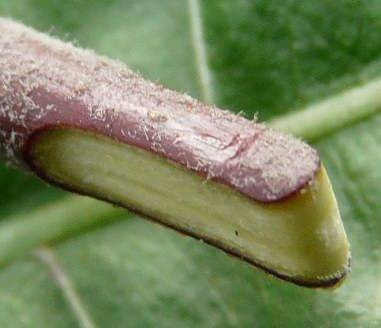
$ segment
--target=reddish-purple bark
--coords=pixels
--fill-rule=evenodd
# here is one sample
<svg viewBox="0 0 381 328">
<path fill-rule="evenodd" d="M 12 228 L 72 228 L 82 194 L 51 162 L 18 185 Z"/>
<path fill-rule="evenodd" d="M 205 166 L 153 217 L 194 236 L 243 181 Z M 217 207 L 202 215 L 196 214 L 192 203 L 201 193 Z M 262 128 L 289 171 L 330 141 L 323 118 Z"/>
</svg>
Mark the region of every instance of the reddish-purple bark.
<svg viewBox="0 0 381 328">
<path fill-rule="evenodd" d="M 196 172 L 205 177 L 227 185 L 254 200 L 262 202 L 278 201 L 296 193 L 313 180 L 320 167 L 320 160 L 316 151 L 298 139 L 278 133 L 262 125 L 202 103 L 186 95 L 169 90 L 144 79 L 120 63 L 96 55 L 32 30 L 10 20 L 0 19 L 0 150 L 7 160 L 29 167 L 27 159 L 30 138 L 40 131 L 56 127 L 70 127 L 94 132 L 124 143 L 145 149 Z"/>
</svg>

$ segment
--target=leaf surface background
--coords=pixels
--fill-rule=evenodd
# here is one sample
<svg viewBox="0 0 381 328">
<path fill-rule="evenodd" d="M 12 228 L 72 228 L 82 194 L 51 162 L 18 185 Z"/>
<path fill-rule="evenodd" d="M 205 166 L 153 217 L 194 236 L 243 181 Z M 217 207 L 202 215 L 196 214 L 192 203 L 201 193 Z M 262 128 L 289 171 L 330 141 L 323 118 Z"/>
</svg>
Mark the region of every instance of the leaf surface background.
<svg viewBox="0 0 381 328">
<path fill-rule="evenodd" d="M 378 0 L 356 1 L 235 0 L 198 0 L 200 12 L 191 10 L 192 0 L 124 0 L 96 1 L 0 0 L 0 15 L 13 17 L 36 28 L 121 60 L 150 79 L 200 98 L 208 94 L 216 105 L 238 112 L 242 110 L 249 119 L 257 112 L 261 120 L 269 120 L 292 111 L 297 111 L 348 88 L 364 84 L 381 73 L 381 4 Z M 375 114 L 350 126 L 322 136 L 314 141 L 331 176 L 351 245 L 354 269 L 342 287 L 330 292 L 304 289 L 276 280 L 206 245 L 135 217 L 127 213 L 116 222 L 71 236 L 51 246 L 51 251 L 75 290 L 89 318 L 97 327 L 297 327 L 303 325 L 310 327 L 378 327 L 381 323 L 381 288 L 379 282 L 381 275 L 381 206 L 380 197 L 381 171 L 378 166 L 381 161 L 381 115 Z M 8 327 L 71 327 L 86 324 L 76 316 L 71 303 L 46 264 L 39 257 L 28 255 L 0 269 L 0 325 Z M 0 170 L 0 231 L 21 218 L 27 219 L 30 211 L 65 197 L 65 193 L 9 168 L 2 166 Z M 204 83 L 199 64 L 200 46 L 206 49 L 206 68 L 211 77 L 210 83 Z M 202 24 L 202 39 L 195 38 L 194 21 Z"/>
</svg>

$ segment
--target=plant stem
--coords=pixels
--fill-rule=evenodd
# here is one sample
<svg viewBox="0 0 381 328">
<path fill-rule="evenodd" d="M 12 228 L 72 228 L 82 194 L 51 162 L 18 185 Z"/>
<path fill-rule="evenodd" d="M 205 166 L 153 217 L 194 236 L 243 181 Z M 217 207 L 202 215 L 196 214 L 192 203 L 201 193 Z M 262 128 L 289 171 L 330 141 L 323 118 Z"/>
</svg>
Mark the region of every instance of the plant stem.
<svg viewBox="0 0 381 328">
<path fill-rule="evenodd" d="M 110 223 L 122 215 L 125 211 L 101 202 L 84 197 L 70 196 L 54 204 L 38 209 L 32 213 L 24 214 L 12 218 L 4 219 L 0 227 L 0 264 L 5 264 L 17 257 L 42 244 L 53 243 L 84 230 L 94 228 L 102 224 Z M 272 127 L 288 132 L 308 140 L 316 140 L 343 127 L 366 118 L 381 109 L 381 79 L 377 79 L 362 86 L 352 89 L 296 112 L 280 117 L 269 122 Z"/>
<path fill-rule="evenodd" d="M 381 79 L 377 79 L 363 85 L 348 90 L 325 100 L 312 105 L 302 110 L 293 112 L 287 115 L 276 118 L 269 122 L 269 125 L 276 129 L 286 132 L 310 141 L 314 141 L 345 127 L 364 119 L 377 112 L 381 109 Z"/>
<path fill-rule="evenodd" d="M 125 212 L 110 205 L 84 197 L 70 196 L 54 204 L 38 209 L 31 213 L 23 214 L 12 218 L 4 219 L 0 227 L 0 264 L 5 264 L 17 257 L 42 244 L 53 243 L 84 230 L 92 229 L 102 224 L 110 223 L 119 217 Z M 377 112 L 381 107 L 381 78 L 364 85 L 347 91 L 297 112 L 282 116 L 269 122 L 271 126 L 296 135 L 310 141 L 318 139 L 343 127 L 361 120 Z"/>
</svg>

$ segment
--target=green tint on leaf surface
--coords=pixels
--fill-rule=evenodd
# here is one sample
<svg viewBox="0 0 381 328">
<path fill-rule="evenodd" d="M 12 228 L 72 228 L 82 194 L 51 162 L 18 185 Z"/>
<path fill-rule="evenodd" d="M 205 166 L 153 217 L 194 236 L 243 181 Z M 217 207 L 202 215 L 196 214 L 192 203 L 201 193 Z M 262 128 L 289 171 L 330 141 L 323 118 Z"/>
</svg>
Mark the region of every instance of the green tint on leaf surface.
<svg viewBox="0 0 381 328">
<path fill-rule="evenodd" d="M 96 327 L 354 327 L 379 327 L 381 323 L 381 286 L 381 204 L 380 197 L 381 175 L 381 115 L 376 113 L 313 139 L 313 144 L 319 151 L 333 182 L 352 249 L 353 270 L 343 285 L 335 291 L 307 290 L 269 277 L 247 265 L 199 242 L 126 213 L 117 221 L 101 220 L 97 229 L 88 229 L 86 222 L 81 225 L 81 231 L 69 229 L 59 238 L 52 233 L 43 241 L 52 242 L 50 246 L 61 272 L 69 281 L 83 309 Z M 255 0 L 122 0 L 100 1 L 0 0 L 0 15 L 13 17 L 36 28 L 121 60 L 150 79 L 200 98 L 210 94 L 214 103 L 221 107 L 244 112 L 249 119 L 257 112 L 261 120 L 277 119 L 282 115 L 297 111 L 350 88 L 364 85 L 381 74 L 381 2 L 376 0 L 363 1 L 341 0 L 335 1 Z M 0 327 L 59 327 L 88 326 L 75 312 L 76 305 L 59 282 L 49 266 L 37 256 L 31 254 L 14 260 L 0 269 Z M 35 231 L 27 225 L 36 219 L 35 210 L 64 201 L 65 193 L 2 165 L 0 169 L 0 248 L 5 250 L 9 239 L 14 245 L 4 257 L 17 253 L 18 242 L 23 245 L 25 234 L 12 234 L 25 224 L 25 231 Z M 38 220 L 46 220 L 47 234 L 51 232 L 54 219 L 43 215 Z M 201 24 L 202 38 L 195 37 L 195 24 Z M 207 66 L 200 68 L 200 59 L 206 59 Z M 121 214 L 110 207 L 113 216 Z M 319 131 L 318 120 L 313 129 Z M 204 47 L 206 58 L 202 57 Z"/>
</svg>

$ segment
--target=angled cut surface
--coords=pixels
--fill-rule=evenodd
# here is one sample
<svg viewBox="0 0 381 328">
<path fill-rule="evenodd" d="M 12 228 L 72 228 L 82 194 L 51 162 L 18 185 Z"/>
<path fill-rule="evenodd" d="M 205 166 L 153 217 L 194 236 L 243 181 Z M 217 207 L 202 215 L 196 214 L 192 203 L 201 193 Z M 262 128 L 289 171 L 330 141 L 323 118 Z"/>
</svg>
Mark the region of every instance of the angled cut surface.
<svg viewBox="0 0 381 328">
<path fill-rule="evenodd" d="M 306 286 L 332 286 L 339 282 L 345 275 L 348 269 L 349 253 L 348 244 L 332 189 L 324 167 L 320 169 L 314 181 L 305 188 L 283 201 L 267 204 L 255 201 L 225 185 L 207 180 L 196 173 L 185 169 L 179 165 L 145 150 L 117 142 L 109 138 L 76 129 L 64 129 L 60 128 L 41 132 L 33 140 L 28 155 L 36 170 L 44 177 L 56 184 L 122 205 L 171 227 L 203 240 L 264 269 L 284 279 Z"/>
<path fill-rule="evenodd" d="M 3 110 L 0 110 L 0 152 L 8 161 L 25 168 L 32 169 L 42 177 L 65 188 L 127 207 L 166 225 L 205 241 L 258 266 L 284 279 L 307 286 L 331 286 L 341 280 L 347 272 L 349 254 L 347 241 L 330 184 L 316 150 L 299 140 L 268 128 L 264 125 L 200 102 L 184 94 L 169 90 L 143 78 L 122 64 L 49 37 L 7 19 L 0 19 L 0 29 L 5 32 L 0 35 L 0 89 Z"/>
</svg>

